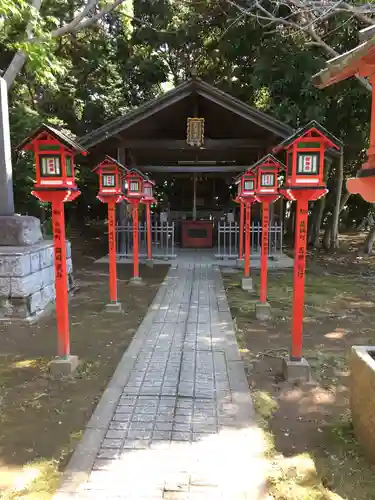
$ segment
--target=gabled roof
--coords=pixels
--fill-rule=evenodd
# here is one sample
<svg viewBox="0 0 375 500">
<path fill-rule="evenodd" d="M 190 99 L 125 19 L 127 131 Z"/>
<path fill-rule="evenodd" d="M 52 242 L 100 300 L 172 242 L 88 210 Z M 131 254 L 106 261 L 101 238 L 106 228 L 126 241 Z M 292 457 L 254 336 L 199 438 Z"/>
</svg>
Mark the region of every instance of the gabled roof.
<svg viewBox="0 0 375 500">
<path fill-rule="evenodd" d="M 41 134 L 46 133 L 53 136 L 54 138 L 60 142 L 67 148 L 79 153 L 87 153 L 86 149 L 84 148 L 73 139 L 63 132 L 51 126 L 46 124 L 42 124 L 39 128 L 35 130 L 32 134 L 23 140 L 19 146 L 17 146 L 17 149 L 26 149 L 28 145 L 40 136 Z"/>
<path fill-rule="evenodd" d="M 252 167 L 245 168 L 247 169 L 245 170 L 239 174 L 234 178 L 234 182 L 237 186 L 241 180 L 244 174 L 250 173 L 256 175 L 255 171 L 254 173 L 253 170 L 254 166 L 250 166 Z"/>
<path fill-rule="evenodd" d="M 203 81 L 195 77 L 184 82 L 157 98 L 146 103 L 118 118 L 106 124 L 92 132 L 80 138 L 80 142 L 88 148 L 97 144 L 143 120 L 149 117 L 194 93 L 195 93 L 242 117 L 280 137 L 286 137 L 293 132 L 292 128 L 278 120 L 250 106 L 230 95 Z"/>
<path fill-rule="evenodd" d="M 273 153 L 277 153 L 290 145 L 294 142 L 299 138 L 305 136 L 311 129 L 319 134 L 318 135 L 327 137 L 329 142 L 329 146 L 339 150 L 342 145 L 342 141 L 338 139 L 325 129 L 324 127 L 314 120 L 312 120 L 307 124 L 299 129 L 293 134 L 280 143 L 280 144 L 273 148 Z"/>
<path fill-rule="evenodd" d="M 366 41 L 351 50 L 328 61 L 325 68 L 312 77 L 312 81 L 315 86 L 321 89 L 344 80 L 357 74 L 364 57 L 375 57 L 375 37 L 372 31 L 369 29 L 367 33 L 362 32 L 362 36 Z M 366 40 L 367 36 L 371 37 Z"/>
<path fill-rule="evenodd" d="M 109 163 L 117 165 L 121 170 L 125 173 L 129 171 L 129 169 L 113 158 L 111 156 L 107 155 L 106 155 L 104 159 L 91 171 L 95 172 L 98 169 L 104 164 L 102 163 Z"/>
<path fill-rule="evenodd" d="M 251 170 L 254 170 L 261 165 L 266 164 L 279 166 L 281 170 L 286 170 L 286 166 L 280 161 L 271 154 L 266 155 L 251 166 Z"/>
</svg>

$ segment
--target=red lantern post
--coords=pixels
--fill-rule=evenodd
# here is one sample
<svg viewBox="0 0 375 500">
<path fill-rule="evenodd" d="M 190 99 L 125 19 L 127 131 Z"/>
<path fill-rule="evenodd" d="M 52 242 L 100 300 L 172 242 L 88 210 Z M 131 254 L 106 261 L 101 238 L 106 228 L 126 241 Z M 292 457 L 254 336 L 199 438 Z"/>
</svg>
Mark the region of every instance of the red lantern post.
<svg viewBox="0 0 375 500">
<path fill-rule="evenodd" d="M 256 200 L 262 203 L 262 230 L 261 253 L 260 288 L 260 299 L 256 306 L 256 315 L 257 319 L 264 320 L 270 319 L 271 315 L 271 307 L 267 300 L 268 276 L 269 240 L 269 233 L 270 205 L 280 197 L 278 190 L 278 177 L 280 170 L 285 169 L 284 165 L 270 154 L 268 154 L 257 162 L 252 168 L 257 174 L 257 188 L 255 194 Z"/>
<path fill-rule="evenodd" d="M 66 261 L 66 247 L 64 203 L 74 200 L 80 193 L 75 181 L 74 158 L 76 153 L 86 154 L 85 150 L 69 137 L 60 131 L 47 125 L 42 125 L 38 130 L 20 144 L 19 149 L 33 151 L 36 165 L 36 180 L 32 194 L 43 202 L 50 202 L 52 206 L 52 224 L 54 247 L 55 281 L 56 295 L 56 312 L 58 339 L 58 357 L 50 363 L 51 371 L 55 374 L 66 375 L 72 373 L 78 365 L 78 357 L 70 354 L 70 345 L 68 299 L 68 279 Z"/>
<path fill-rule="evenodd" d="M 108 236 L 109 258 L 109 269 L 110 273 L 109 282 L 109 289 L 110 301 L 106 306 L 107 312 L 123 312 L 122 305 L 118 302 L 117 287 L 116 242 L 116 219 L 115 210 L 116 204 L 124 199 L 123 178 L 124 174 L 128 171 L 124 166 L 114 159 L 107 155 L 104 160 L 95 167 L 92 171 L 97 173 L 99 178 L 99 190 L 97 198 L 103 203 L 108 203 Z"/>
<path fill-rule="evenodd" d="M 148 178 L 143 181 L 143 191 L 144 195 L 142 201 L 146 207 L 146 216 L 147 238 L 147 260 L 150 265 L 152 262 L 152 250 L 151 217 L 151 204 L 155 203 L 156 201 L 153 194 L 153 190 L 155 183 Z"/>
<path fill-rule="evenodd" d="M 244 276 L 242 279 L 242 289 L 248 291 L 253 291 L 253 286 L 252 279 L 250 276 L 251 230 L 251 211 L 252 205 L 255 201 L 256 179 L 256 174 L 249 169 L 239 177 L 236 180 L 238 187 L 238 199 L 242 202 L 244 215 L 242 216 L 245 220 L 245 233 Z M 242 233 L 243 235 L 243 228 Z"/>
<path fill-rule="evenodd" d="M 143 185 L 145 178 L 138 170 L 133 168 L 126 173 L 127 190 L 126 199 L 132 206 L 133 234 L 133 275 L 131 282 L 135 284 L 143 284 L 139 274 L 139 219 L 138 214 L 139 204 L 143 198 L 144 195 L 143 190 Z"/>
<path fill-rule="evenodd" d="M 302 355 L 303 320 L 307 238 L 308 208 L 309 201 L 316 200 L 325 195 L 327 191 L 324 179 L 324 170 L 325 152 L 327 148 L 339 149 L 340 142 L 314 120 L 298 131 L 275 148 L 275 153 L 285 149 L 287 161 L 287 174 L 285 184 L 280 191 L 288 200 L 297 201 L 296 216 L 293 293 L 292 346 L 290 358 L 284 362 L 284 374 L 286 378 L 291 379 L 298 378 L 309 379 L 309 365 Z"/>
</svg>

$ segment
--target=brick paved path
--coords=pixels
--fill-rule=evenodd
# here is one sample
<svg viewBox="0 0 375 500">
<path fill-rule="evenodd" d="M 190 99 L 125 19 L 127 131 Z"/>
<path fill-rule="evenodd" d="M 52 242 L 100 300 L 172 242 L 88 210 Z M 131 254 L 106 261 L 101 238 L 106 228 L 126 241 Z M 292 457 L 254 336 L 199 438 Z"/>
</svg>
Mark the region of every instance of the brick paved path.
<svg viewBox="0 0 375 500">
<path fill-rule="evenodd" d="M 211 266 L 200 266 L 189 264 L 171 269 L 157 296 L 91 419 L 84 436 L 67 469 L 62 487 L 55 499 L 70 498 L 94 500 L 137 499 L 193 500 L 197 499 L 250 500 L 263 498 L 264 475 L 262 454 L 263 443 L 260 431 L 253 422 L 253 408 L 243 367 L 239 354 L 227 301 L 219 270 Z"/>
</svg>

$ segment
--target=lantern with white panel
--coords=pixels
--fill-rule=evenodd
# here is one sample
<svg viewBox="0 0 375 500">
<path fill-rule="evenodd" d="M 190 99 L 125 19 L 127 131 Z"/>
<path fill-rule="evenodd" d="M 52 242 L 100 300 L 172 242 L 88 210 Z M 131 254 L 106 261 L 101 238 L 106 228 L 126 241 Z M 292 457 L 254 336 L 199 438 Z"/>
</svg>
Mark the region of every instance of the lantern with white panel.
<svg viewBox="0 0 375 500">
<path fill-rule="evenodd" d="M 252 206 L 256 201 L 255 194 L 257 182 L 256 173 L 251 169 L 249 169 L 235 179 L 238 186 L 238 193 L 237 198 L 241 204 L 242 213 L 240 220 L 240 260 L 242 256 L 243 240 L 241 243 L 241 234 L 243 234 L 243 224 L 244 226 L 244 275 L 242 279 L 242 289 L 251 292 L 253 289 L 252 279 L 250 276 L 250 263 L 251 241 L 251 214 Z"/>
<path fill-rule="evenodd" d="M 294 256 L 293 304 L 292 327 L 292 347 L 289 359 L 284 359 L 284 372 L 285 378 L 298 378 L 306 380 L 310 377 L 308 362 L 302 356 L 302 345 L 306 260 L 309 202 L 314 201 L 325 195 L 327 190 L 324 178 L 325 157 L 327 149 L 338 150 L 342 147 L 341 142 L 314 120 L 285 140 L 272 151 L 277 153 L 285 150 L 287 166 L 286 180 L 280 192 L 286 199 L 297 202 L 296 212 Z"/>
<path fill-rule="evenodd" d="M 270 204 L 274 203 L 280 196 L 279 191 L 278 179 L 281 171 L 285 170 L 285 166 L 269 153 L 252 166 L 252 169 L 257 172 L 257 185 L 255 195 L 256 199 L 262 204 L 262 230 L 261 253 L 260 300 L 256 305 L 256 315 L 258 319 L 263 320 L 269 319 L 271 310 L 270 305 L 267 301 L 268 262 L 269 246 L 269 231 L 270 209 Z"/>
<path fill-rule="evenodd" d="M 156 202 L 153 191 L 155 184 L 156 183 L 148 178 L 146 178 L 143 183 L 143 193 L 144 195 L 142 201 L 145 205 L 146 209 L 146 215 L 147 237 L 147 260 L 149 265 L 153 264 L 152 263 L 152 237 L 151 233 L 152 229 L 151 224 L 151 205 Z"/>
<path fill-rule="evenodd" d="M 99 176 L 99 191 L 97 197 L 102 203 L 106 203 L 108 207 L 108 238 L 109 260 L 109 292 L 110 300 L 106 307 L 106 312 L 115 312 L 122 313 L 123 309 L 121 304 L 118 300 L 117 285 L 117 266 L 116 237 L 116 204 L 121 202 L 125 196 L 123 184 L 123 176 L 129 171 L 120 162 L 107 155 L 102 162 L 97 165 L 93 170 Z"/>
<path fill-rule="evenodd" d="M 80 192 L 76 183 L 75 174 L 74 157 L 78 153 L 86 156 L 87 152 L 71 136 L 53 127 L 44 124 L 20 144 L 18 149 L 33 151 L 36 170 L 36 179 L 32 193 L 36 197 L 43 202 L 50 202 L 52 206 L 52 228 L 54 244 L 55 281 L 56 299 L 56 311 L 58 338 L 58 358 L 51 362 L 51 370 L 56 374 L 66 375 L 74 371 L 78 363 L 78 357 L 70 355 L 70 342 L 67 279 L 67 261 L 64 208 L 65 203 L 73 200 L 79 196 Z"/>
<path fill-rule="evenodd" d="M 143 202 L 145 193 L 144 192 L 144 183 L 148 180 L 146 176 L 135 168 L 130 169 L 125 176 L 127 188 L 126 199 L 132 206 L 133 234 L 133 276 L 130 283 L 139 284 L 143 283 L 139 273 L 139 212 L 138 214 L 139 204 Z"/>
</svg>

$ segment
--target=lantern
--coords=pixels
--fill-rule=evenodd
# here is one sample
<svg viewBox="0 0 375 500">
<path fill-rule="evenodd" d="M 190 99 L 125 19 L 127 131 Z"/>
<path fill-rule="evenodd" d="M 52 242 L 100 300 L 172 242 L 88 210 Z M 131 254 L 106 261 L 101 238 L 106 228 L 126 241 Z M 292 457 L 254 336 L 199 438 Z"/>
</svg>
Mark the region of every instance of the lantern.
<svg viewBox="0 0 375 500">
<path fill-rule="evenodd" d="M 143 187 L 145 179 L 145 176 L 141 172 L 133 168 L 127 172 L 125 177 L 127 184 L 127 194 L 126 194 L 128 201 L 141 201 L 144 195 L 143 191 Z"/>
<path fill-rule="evenodd" d="M 153 189 L 156 183 L 148 178 L 146 178 L 143 182 L 143 197 L 142 201 L 145 202 L 154 203 L 155 199 L 153 193 Z"/>
<path fill-rule="evenodd" d="M 51 201 L 41 192 L 58 190 L 60 191 L 65 189 L 69 191 L 67 201 L 74 199 L 79 192 L 75 180 L 75 175 L 74 156 L 76 153 L 87 154 L 85 150 L 72 139 L 62 132 L 48 125 L 43 124 L 38 130 L 20 144 L 19 149 L 33 151 L 35 156 L 36 172 L 36 180 L 34 188 L 34 194 L 40 193 L 38 197 L 44 201 Z"/>
<path fill-rule="evenodd" d="M 265 196 L 269 198 L 274 197 L 279 197 L 278 188 L 278 175 L 280 171 L 285 169 L 284 165 L 281 164 L 275 157 L 270 154 L 268 154 L 252 166 L 253 171 L 256 171 L 257 179 L 256 187 L 255 191 L 257 197 L 261 197 Z"/>
<path fill-rule="evenodd" d="M 51 369 L 57 374 L 65 375 L 74 371 L 78 364 L 78 357 L 70 355 L 70 342 L 67 279 L 67 261 L 64 207 L 65 202 L 74 200 L 80 193 L 75 181 L 74 160 L 74 155 L 78 152 L 85 155 L 86 151 L 72 139 L 62 132 L 48 125 L 42 125 L 39 129 L 21 143 L 19 149 L 33 151 L 35 156 L 36 172 L 36 181 L 32 194 L 40 200 L 52 203 L 52 227 L 54 246 L 55 281 L 56 299 L 56 311 L 58 342 L 58 359 L 51 362 Z"/>
<path fill-rule="evenodd" d="M 238 187 L 239 190 L 237 195 L 245 200 L 254 197 L 257 181 L 256 175 L 250 168 L 240 177 L 240 183 Z"/>
<path fill-rule="evenodd" d="M 121 198 L 117 201 L 120 201 L 124 194 L 123 176 L 129 171 L 123 165 L 111 157 L 107 155 L 104 160 L 92 170 L 97 173 L 99 177 L 99 186 L 98 199 L 105 201 L 109 198 Z"/>
<path fill-rule="evenodd" d="M 315 121 L 312 121 L 304 127 L 298 130 L 274 149 L 275 154 L 285 149 L 286 155 L 287 173 L 285 183 L 283 189 L 287 198 L 294 199 L 293 193 L 293 189 L 304 189 L 313 190 L 311 201 L 318 198 L 326 193 L 326 187 L 324 179 L 324 174 L 325 152 L 327 148 L 331 148 L 340 149 L 341 142 Z"/>
</svg>

